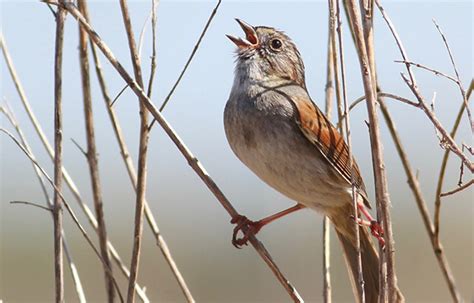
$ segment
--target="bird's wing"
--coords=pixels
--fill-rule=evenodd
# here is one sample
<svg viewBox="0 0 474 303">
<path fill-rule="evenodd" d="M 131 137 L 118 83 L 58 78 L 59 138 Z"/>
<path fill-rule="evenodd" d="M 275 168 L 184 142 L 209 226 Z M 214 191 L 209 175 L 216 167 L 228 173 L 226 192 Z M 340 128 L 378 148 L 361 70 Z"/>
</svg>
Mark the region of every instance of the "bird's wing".
<svg viewBox="0 0 474 303">
<path fill-rule="evenodd" d="M 301 131 L 308 140 L 316 146 L 323 155 L 350 184 L 351 182 L 351 171 L 349 157 L 349 149 L 342 136 L 321 111 L 311 100 L 310 97 L 298 96 L 291 99 L 296 107 L 298 114 L 297 122 Z M 365 203 L 369 208 L 366 190 L 359 168 L 353 157 L 355 184 L 359 192 L 364 197 Z"/>
</svg>

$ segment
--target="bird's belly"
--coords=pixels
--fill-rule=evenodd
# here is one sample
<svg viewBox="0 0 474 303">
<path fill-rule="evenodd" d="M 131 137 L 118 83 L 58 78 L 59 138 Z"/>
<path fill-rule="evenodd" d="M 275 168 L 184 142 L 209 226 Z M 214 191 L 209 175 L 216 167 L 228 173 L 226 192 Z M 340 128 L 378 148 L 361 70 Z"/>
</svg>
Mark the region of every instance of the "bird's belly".
<svg viewBox="0 0 474 303">
<path fill-rule="evenodd" d="M 349 186 L 341 177 L 337 175 L 314 145 L 310 143 L 290 121 L 278 120 L 274 121 L 258 118 L 253 125 L 236 123 L 234 126 L 226 125 L 226 133 L 231 147 L 240 160 L 247 166 L 260 178 L 269 185 L 288 197 L 308 207 L 323 211 L 330 207 L 338 207 L 350 201 Z"/>
</svg>

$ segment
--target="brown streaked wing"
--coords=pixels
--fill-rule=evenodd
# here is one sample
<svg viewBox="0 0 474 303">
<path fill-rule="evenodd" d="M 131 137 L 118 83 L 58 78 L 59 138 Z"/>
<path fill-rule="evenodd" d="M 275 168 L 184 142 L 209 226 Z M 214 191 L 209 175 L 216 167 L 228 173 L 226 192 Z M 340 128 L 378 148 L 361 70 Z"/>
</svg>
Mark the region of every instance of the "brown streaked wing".
<svg viewBox="0 0 474 303">
<path fill-rule="evenodd" d="M 291 98 L 299 114 L 299 119 L 298 124 L 302 132 L 308 140 L 314 144 L 323 155 L 350 184 L 351 178 L 348 147 L 341 135 L 316 105 L 308 98 L 301 97 Z M 366 190 L 359 168 L 354 158 L 353 158 L 355 177 L 355 183 L 360 193 L 363 197 L 366 203 L 369 208 Z"/>
</svg>

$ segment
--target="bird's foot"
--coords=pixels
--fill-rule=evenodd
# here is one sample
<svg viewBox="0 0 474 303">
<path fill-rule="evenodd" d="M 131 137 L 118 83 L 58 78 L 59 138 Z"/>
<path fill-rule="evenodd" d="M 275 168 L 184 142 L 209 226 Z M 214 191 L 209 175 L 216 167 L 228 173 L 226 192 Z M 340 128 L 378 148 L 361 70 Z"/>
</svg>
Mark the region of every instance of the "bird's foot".
<svg viewBox="0 0 474 303">
<path fill-rule="evenodd" d="M 371 234 L 379 241 L 379 245 L 383 248 L 385 247 L 384 233 L 383 229 L 380 224 L 380 223 L 375 220 L 371 220 L 369 228 L 370 226 Z"/>
<path fill-rule="evenodd" d="M 231 220 L 231 224 L 236 224 L 233 231 L 232 243 L 235 247 L 240 249 L 243 245 L 247 245 L 250 236 L 258 233 L 264 224 L 261 223 L 261 221 L 251 221 L 246 216 L 238 215 Z M 242 232 L 242 237 L 239 238 L 239 232 Z"/>
<path fill-rule="evenodd" d="M 377 239 L 382 248 L 386 247 L 385 246 L 384 233 L 383 229 L 378 221 L 374 220 L 369 221 L 359 218 L 356 220 L 359 225 L 369 227 L 372 235 Z M 351 216 L 352 219 L 355 219 L 354 216 Z"/>
</svg>

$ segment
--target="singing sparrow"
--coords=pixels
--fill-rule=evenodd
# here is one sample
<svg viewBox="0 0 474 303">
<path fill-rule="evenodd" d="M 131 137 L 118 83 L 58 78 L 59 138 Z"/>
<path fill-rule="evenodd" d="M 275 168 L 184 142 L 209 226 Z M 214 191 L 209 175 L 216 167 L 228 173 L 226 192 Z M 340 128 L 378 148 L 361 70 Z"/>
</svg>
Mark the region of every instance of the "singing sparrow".
<svg viewBox="0 0 474 303">
<path fill-rule="evenodd" d="M 243 225 L 247 225 L 250 233 L 256 233 L 263 226 L 282 216 L 303 208 L 310 208 L 328 216 L 333 224 L 342 245 L 356 300 L 360 300 L 361 294 L 356 284 L 358 280 L 357 257 L 355 246 L 355 228 L 352 201 L 351 170 L 349 160 L 348 148 L 342 136 L 313 102 L 306 89 L 304 65 L 300 54 L 296 46 L 286 34 L 273 28 L 262 26 L 254 27 L 236 18 L 247 37 L 243 38 L 226 35 L 237 47 L 237 54 L 234 83 L 224 111 L 224 125 L 227 138 L 232 150 L 242 162 L 262 180 L 284 195 L 297 202 L 295 206 L 274 215 L 255 222 L 250 221 L 243 217 L 233 221 L 237 226 L 234 231 L 233 244 L 239 246 L 246 244 L 248 234 L 238 239 L 237 234 Z M 366 303 L 376 302 L 379 293 L 378 256 L 366 227 L 360 227 L 363 272 L 365 284 Z M 377 223 L 372 220 L 364 205 L 369 207 L 365 186 L 358 167 L 354 160 L 354 179 L 357 190 L 359 209 L 371 222 L 357 218 L 362 223 L 366 222 L 371 228 L 372 234 L 376 236 L 383 246 L 383 234 Z M 399 293 L 400 303 L 404 297 Z"/>
</svg>

